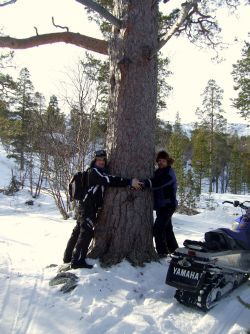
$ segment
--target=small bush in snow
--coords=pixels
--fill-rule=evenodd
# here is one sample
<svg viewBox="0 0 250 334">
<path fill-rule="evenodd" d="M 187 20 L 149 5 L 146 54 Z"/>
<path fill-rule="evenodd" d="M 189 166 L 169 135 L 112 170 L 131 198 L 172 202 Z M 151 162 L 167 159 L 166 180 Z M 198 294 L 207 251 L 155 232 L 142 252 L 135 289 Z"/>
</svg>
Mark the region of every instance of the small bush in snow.
<svg viewBox="0 0 250 334">
<path fill-rule="evenodd" d="M 14 194 L 20 190 L 21 184 L 18 180 L 17 181 L 15 176 L 12 176 L 10 182 L 10 183 L 6 190 L 4 190 L 4 194 L 9 196 L 13 196 Z"/>
</svg>

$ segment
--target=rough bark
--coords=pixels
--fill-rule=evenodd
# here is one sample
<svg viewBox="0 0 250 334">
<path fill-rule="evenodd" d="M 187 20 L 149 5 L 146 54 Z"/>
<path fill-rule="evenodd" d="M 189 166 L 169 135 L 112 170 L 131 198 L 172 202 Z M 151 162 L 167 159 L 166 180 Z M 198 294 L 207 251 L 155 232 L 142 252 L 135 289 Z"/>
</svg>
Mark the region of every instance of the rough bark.
<svg viewBox="0 0 250 334">
<path fill-rule="evenodd" d="M 107 138 L 107 145 L 110 157 L 110 166 L 112 174 L 130 178 L 133 177 L 144 178 L 152 176 L 155 144 L 154 145 L 156 114 L 157 84 L 157 58 L 152 56 L 156 51 L 158 44 L 157 38 L 158 32 L 158 4 L 152 5 L 152 1 L 138 0 L 116 0 L 115 15 L 123 21 L 123 26 L 119 31 L 116 27 L 110 45 L 110 55 L 111 69 L 110 73 L 111 92 L 110 119 Z M 137 191 L 126 189 L 110 189 L 107 192 L 104 206 L 96 230 L 94 247 L 90 256 L 99 257 L 104 265 L 114 264 L 125 258 L 136 265 L 141 265 L 145 262 L 157 258 L 153 247 L 152 228 L 153 224 L 152 205 L 152 195 L 149 190 Z"/>
</svg>

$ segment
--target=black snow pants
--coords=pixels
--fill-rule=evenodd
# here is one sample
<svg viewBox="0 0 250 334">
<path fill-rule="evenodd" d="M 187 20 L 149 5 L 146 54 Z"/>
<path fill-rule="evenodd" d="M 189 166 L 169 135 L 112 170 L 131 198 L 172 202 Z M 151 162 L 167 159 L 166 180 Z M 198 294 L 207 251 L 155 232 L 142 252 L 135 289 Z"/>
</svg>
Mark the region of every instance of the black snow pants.
<svg viewBox="0 0 250 334">
<path fill-rule="evenodd" d="M 85 214 L 83 205 L 80 202 L 78 213 L 76 225 L 73 230 L 71 235 L 69 239 L 65 250 L 63 259 L 64 263 L 72 262 L 77 261 L 80 259 L 85 259 L 88 251 L 89 246 L 94 235 L 94 221 L 93 217 L 86 217 Z"/>
<path fill-rule="evenodd" d="M 173 228 L 171 218 L 175 210 L 175 207 L 164 207 L 157 210 L 156 211 L 156 215 L 157 217 L 155 221 L 153 229 L 153 233 L 155 240 L 156 249 L 158 254 L 165 254 L 172 253 L 178 248 L 178 244 L 175 237 L 173 230 Z"/>
<path fill-rule="evenodd" d="M 64 254 L 63 261 L 64 263 L 68 263 L 71 262 L 73 251 L 74 248 L 78 239 L 80 232 L 80 223 L 77 219 L 76 225 L 73 230 L 71 235 L 68 241 Z"/>
</svg>

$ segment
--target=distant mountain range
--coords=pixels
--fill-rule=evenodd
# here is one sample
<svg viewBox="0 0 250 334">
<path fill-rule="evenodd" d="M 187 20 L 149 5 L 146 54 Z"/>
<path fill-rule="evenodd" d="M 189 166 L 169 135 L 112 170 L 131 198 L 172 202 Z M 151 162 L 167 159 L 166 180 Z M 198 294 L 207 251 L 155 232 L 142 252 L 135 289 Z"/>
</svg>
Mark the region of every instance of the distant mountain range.
<svg viewBox="0 0 250 334">
<path fill-rule="evenodd" d="M 250 124 L 236 123 L 228 123 L 227 126 L 227 132 L 232 135 L 235 133 L 236 134 L 241 137 L 242 136 L 250 136 Z M 193 129 L 194 125 L 193 123 L 184 123 L 186 124 L 182 124 L 183 130 L 188 134 L 186 135 L 191 136 L 191 133 Z"/>
</svg>

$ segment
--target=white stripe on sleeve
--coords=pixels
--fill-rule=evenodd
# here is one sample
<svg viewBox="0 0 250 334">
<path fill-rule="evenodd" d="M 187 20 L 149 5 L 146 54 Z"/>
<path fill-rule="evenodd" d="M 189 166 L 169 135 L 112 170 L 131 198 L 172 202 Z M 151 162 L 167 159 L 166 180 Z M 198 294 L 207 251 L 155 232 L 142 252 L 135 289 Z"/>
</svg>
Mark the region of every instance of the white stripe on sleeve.
<svg viewBox="0 0 250 334">
<path fill-rule="evenodd" d="M 106 175 L 101 174 L 96 168 L 93 168 L 100 176 L 106 178 L 107 182 L 110 183 L 110 180 L 108 176 Z"/>
</svg>

